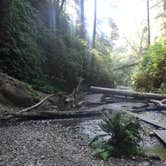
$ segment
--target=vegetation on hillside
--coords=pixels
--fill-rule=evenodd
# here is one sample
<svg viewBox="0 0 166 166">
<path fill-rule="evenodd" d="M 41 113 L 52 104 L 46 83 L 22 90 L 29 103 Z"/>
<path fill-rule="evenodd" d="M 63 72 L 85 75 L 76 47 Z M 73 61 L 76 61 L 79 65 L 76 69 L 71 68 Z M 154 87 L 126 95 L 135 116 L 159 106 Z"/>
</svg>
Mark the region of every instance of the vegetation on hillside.
<svg viewBox="0 0 166 166">
<path fill-rule="evenodd" d="M 108 17 L 102 22 L 101 20 L 94 20 L 94 31 L 92 39 L 94 48 L 90 47 L 89 39 L 85 37 L 89 35 L 86 31 L 86 19 L 84 15 L 84 0 L 80 3 L 73 1 L 75 5 L 74 9 L 77 24 L 74 24 L 66 10 L 69 5 L 67 1 L 59 0 L 50 1 L 44 0 L 41 1 L 37 0 L 2 0 L 0 3 L 0 14 L 1 18 L 0 23 L 0 71 L 8 74 L 16 78 L 29 83 L 35 88 L 47 92 L 52 92 L 59 90 L 72 91 L 79 81 L 80 77 L 84 79 L 84 86 L 95 85 L 109 87 L 114 87 L 116 83 L 119 84 L 131 85 L 131 80 L 130 76 L 133 71 L 132 78 L 132 82 L 135 88 L 139 90 L 153 91 L 159 89 L 164 92 L 166 81 L 165 75 L 166 71 L 165 67 L 166 63 L 166 43 L 164 38 L 157 42 L 146 50 L 147 44 L 147 29 L 145 25 L 139 36 L 137 41 L 132 42 L 127 39 L 124 48 L 117 48 L 117 51 L 114 50 L 115 40 L 119 39 L 118 28 L 112 18 Z M 132 71 L 135 66 L 131 67 L 125 67 L 126 64 L 140 61 L 140 56 L 142 60 L 138 68 L 139 69 Z M 101 31 L 102 25 L 103 22 L 110 28 L 106 35 Z M 117 68 L 122 66 L 121 70 Z M 95 9 L 95 13 L 99 12 Z"/>
<path fill-rule="evenodd" d="M 158 90 L 163 93 L 166 92 L 166 38 L 163 38 L 161 39 L 148 48 L 142 56 L 141 62 L 137 70 L 137 71 L 134 72 L 132 77 L 133 83 L 136 89 L 148 91 L 154 91 Z"/>
<path fill-rule="evenodd" d="M 59 4 L 55 3 L 52 7 L 59 13 L 56 19 L 57 25 L 53 28 L 48 20 L 50 19 L 48 14 L 50 9 L 50 4 L 45 0 L 41 1 L 19 0 L 4 0 L 0 2 L 0 15 L 2 16 L 0 22 L 0 52 L 1 56 L 0 61 L 0 71 L 8 74 L 31 84 L 36 88 L 48 92 L 55 91 L 56 89 L 67 90 L 72 90 L 77 84 L 80 77 L 84 78 L 84 82 L 87 84 L 102 84 L 110 87 L 114 86 L 114 82 L 113 75 L 110 67 L 105 69 L 105 64 L 107 56 L 97 49 L 93 51 L 90 50 L 85 39 L 79 36 L 79 32 L 73 36 L 70 31 L 71 24 L 67 16 L 64 11 L 60 11 Z M 112 62 L 110 57 L 107 63 Z"/>
</svg>

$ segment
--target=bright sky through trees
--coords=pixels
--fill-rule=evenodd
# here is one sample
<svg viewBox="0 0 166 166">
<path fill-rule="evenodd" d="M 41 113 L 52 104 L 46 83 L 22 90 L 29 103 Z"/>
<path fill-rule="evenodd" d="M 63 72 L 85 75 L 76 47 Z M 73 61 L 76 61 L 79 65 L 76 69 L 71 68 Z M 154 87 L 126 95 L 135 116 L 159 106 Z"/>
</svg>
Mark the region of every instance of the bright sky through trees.
<svg viewBox="0 0 166 166">
<path fill-rule="evenodd" d="M 132 35 L 133 33 L 137 31 L 138 27 L 146 21 L 146 1 L 144 0 L 98 0 L 97 10 L 97 17 L 100 21 L 101 20 L 105 18 L 111 17 L 117 25 L 119 29 L 120 34 L 124 34 L 126 36 Z M 91 35 L 93 23 L 93 14 L 94 4 L 93 0 L 87 0 L 86 3 L 85 11 L 88 27 L 90 28 L 89 31 Z M 103 24 L 103 31 L 106 32 L 107 32 L 108 28 L 105 24 L 105 27 Z"/>
</svg>

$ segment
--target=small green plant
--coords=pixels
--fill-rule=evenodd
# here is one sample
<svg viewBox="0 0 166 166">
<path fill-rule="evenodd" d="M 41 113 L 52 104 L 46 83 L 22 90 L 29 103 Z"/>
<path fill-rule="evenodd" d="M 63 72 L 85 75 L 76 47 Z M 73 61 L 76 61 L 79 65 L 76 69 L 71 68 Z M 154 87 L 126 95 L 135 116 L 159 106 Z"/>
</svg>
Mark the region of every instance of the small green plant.
<svg viewBox="0 0 166 166">
<path fill-rule="evenodd" d="M 120 156 L 127 157 L 137 156 L 137 155 L 141 154 L 141 149 L 140 142 L 142 141 L 139 130 L 141 128 L 139 123 L 135 118 L 131 117 L 130 117 L 125 113 L 121 113 L 120 112 L 111 114 L 110 113 L 104 114 L 104 116 L 103 120 L 100 124 L 101 129 L 107 134 L 101 135 L 101 137 L 109 136 L 109 139 L 106 141 L 102 141 L 99 139 L 100 135 L 94 138 L 92 142 L 89 144 L 92 146 L 93 150 L 93 155 L 105 160 L 109 159 L 111 156 L 120 157 Z"/>
</svg>

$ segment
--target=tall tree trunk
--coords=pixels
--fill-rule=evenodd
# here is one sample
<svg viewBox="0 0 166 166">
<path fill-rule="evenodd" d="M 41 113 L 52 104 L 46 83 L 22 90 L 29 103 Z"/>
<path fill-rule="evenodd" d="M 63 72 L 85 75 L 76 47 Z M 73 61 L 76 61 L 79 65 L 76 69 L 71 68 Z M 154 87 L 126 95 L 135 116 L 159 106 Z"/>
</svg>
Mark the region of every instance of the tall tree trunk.
<svg viewBox="0 0 166 166">
<path fill-rule="evenodd" d="M 81 21 L 80 30 L 80 34 L 81 38 L 85 38 L 85 24 L 84 20 L 85 22 L 84 17 L 84 0 L 80 0 L 80 23 Z"/>
<path fill-rule="evenodd" d="M 60 30 L 61 28 L 61 14 L 63 10 L 63 8 L 65 4 L 65 0 L 60 0 L 62 1 L 57 0 L 56 6 L 57 5 L 56 7 L 57 13 L 56 19 L 57 23 L 57 30 Z"/>
<path fill-rule="evenodd" d="M 65 3 L 65 0 L 62 0 L 60 7 L 60 11 L 62 11 Z"/>
<path fill-rule="evenodd" d="M 94 21 L 93 30 L 93 34 L 92 38 L 93 36 L 92 43 L 92 48 L 95 48 L 96 32 L 96 27 L 97 13 L 97 0 L 94 0 Z"/>
<path fill-rule="evenodd" d="M 150 25 L 150 9 L 149 0 L 147 0 L 147 19 L 148 33 L 148 48 L 150 46 L 151 42 L 151 38 Z"/>
<path fill-rule="evenodd" d="M 48 10 L 49 14 L 49 24 L 50 28 L 54 31 L 56 31 L 56 22 L 57 24 L 56 19 L 56 13 L 57 15 L 56 10 L 56 1 L 54 0 L 50 0 L 49 3 L 49 12 Z"/>
<path fill-rule="evenodd" d="M 65 2 L 65 0 L 60 1 L 58 0 L 50 0 L 49 3 L 50 7 L 49 5 L 49 24 L 51 29 L 52 27 L 52 30 L 56 32 L 56 30 L 60 29 L 61 25 L 60 27 L 61 23 L 60 21 L 61 17 L 60 19 L 61 13 L 62 12 Z"/>
</svg>

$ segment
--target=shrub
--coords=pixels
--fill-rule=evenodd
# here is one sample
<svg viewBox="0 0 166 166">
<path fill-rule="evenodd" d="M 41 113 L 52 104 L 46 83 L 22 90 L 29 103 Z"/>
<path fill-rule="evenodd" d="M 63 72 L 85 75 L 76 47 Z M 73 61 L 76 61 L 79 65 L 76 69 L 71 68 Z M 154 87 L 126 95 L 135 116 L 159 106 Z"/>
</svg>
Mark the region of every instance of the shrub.
<svg viewBox="0 0 166 166">
<path fill-rule="evenodd" d="M 88 70 L 87 71 L 86 78 L 88 85 L 92 85 L 92 84 L 96 86 L 110 87 L 111 88 L 115 86 L 115 78 L 112 69 L 112 59 L 110 54 L 104 53 L 104 54 L 101 52 L 95 49 L 94 49 L 90 51 L 90 58 L 91 58 Z"/>
<path fill-rule="evenodd" d="M 139 132 L 140 128 L 140 125 L 136 119 L 132 117 L 129 117 L 127 114 L 118 112 L 119 113 L 108 114 L 110 113 L 105 114 L 103 120 L 100 125 L 101 129 L 105 132 L 106 132 L 109 137 L 109 138 L 106 142 L 102 142 L 98 140 L 99 136 L 98 136 L 92 141 L 91 145 L 93 145 L 93 153 L 94 155 L 99 157 L 104 160 L 105 160 L 112 156 L 118 157 L 122 156 L 126 157 L 130 157 L 134 155 L 139 155 L 141 152 L 140 142 L 142 140 Z"/>
</svg>

